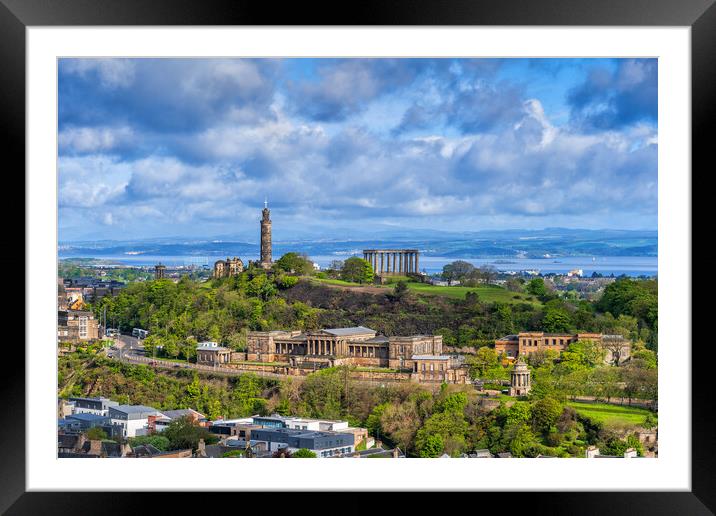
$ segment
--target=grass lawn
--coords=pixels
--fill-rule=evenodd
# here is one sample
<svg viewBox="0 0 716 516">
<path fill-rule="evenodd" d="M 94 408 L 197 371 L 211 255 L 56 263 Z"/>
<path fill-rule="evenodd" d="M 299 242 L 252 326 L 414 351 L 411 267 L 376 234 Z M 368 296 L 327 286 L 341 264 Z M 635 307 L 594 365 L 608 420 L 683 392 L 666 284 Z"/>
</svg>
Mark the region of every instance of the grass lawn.
<svg viewBox="0 0 716 516">
<path fill-rule="evenodd" d="M 568 402 L 567 405 L 571 406 L 579 413 L 590 418 L 603 423 L 608 426 L 642 426 L 647 415 L 652 412 L 648 410 L 640 407 L 614 405 L 603 403 Z M 656 418 L 658 414 L 652 413 Z"/>
<path fill-rule="evenodd" d="M 358 366 L 354 369 L 357 371 L 366 372 L 378 372 L 393 373 L 397 373 L 400 371 L 396 369 L 387 368 L 373 367 L 362 367 Z"/>
<path fill-rule="evenodd" d="M 192 363 L 194 362 L 189 362 L 185 359 L 172 358 L 168 357 L 162 357 L 158 356 L 153 358 L 150 356 L 147 357 L 158 360 L 180 363 Z"/>
<path fill-rule="evenodd" d="M 443 296 L 458 299 L 464 299 L 467 292 L 476 292 L 482 302 L 492 302 L 497 301 L 505 303 L 519 303 L 521 302 L 539 305 L 540 301 L 535 298 L 528 300 L 528 295 L 521 293 L 515 293 L 507 290 L 500 286 L 494 285 L 484 285 L 475 287 L 453 286 L 437 286 L 419 282 L 411 281 L 405 282 L 410 290 L 420 294 L 435 295 Z M 359 284 L 335 279 L 311 278 L 317 282 L 350 287 L 369 286 L 391 290 L 394 288 L 394 283 L 386 285 Z"/>
<path fill-rule="evenodd" d="M 312 277 L 309 279 L 324 283 L 345 286 L 372 286 L 372 284 L 362 284 L 351 282 L 341 280 L 337 279 L 319 278 Z"/>
<path fill-rule="evenodd" d="M 530 301 L 525 294 L 511 292 L 499 286 L 493 285 L 484 285 L 475 287 L 453 286 L 439 286 L 416 282 L 410 282 L 406 285 L 412 290 L 419 293 L 431 295 L 439 295 L 459 299 L 464 299 L 467 292 L 476 292 L 482 302 L 492 302 L 497 301 L 507 303 L 515 303 L 522 302 L 534 304 L 541 304 L 536 298 Z"/>
</svg>

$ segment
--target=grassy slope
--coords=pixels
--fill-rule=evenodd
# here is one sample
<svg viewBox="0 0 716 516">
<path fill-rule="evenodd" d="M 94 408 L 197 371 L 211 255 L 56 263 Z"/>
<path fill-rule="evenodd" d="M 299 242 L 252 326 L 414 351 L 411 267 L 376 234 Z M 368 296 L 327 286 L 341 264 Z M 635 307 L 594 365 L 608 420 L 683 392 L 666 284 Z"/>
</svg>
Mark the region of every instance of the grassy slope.
<svg viewBox="0 0 716 516">
<path fill-rule="evenodd" d="M 476 292 L 480 300 L 486 302 L 492 302 L 497 301 L 507 303 L 524 302 L 538 304 L 540 303 L 536 299 L 531 301 L 527 300 L 527 295 L 511 292 L 499 286 L 491 285 L 487 285 L 474 287 L 452 286 L 438 286 L 415 282 L 409 282 L 408 287 L 415 292 L 432 295 L 438 295 L 461 299 L 464 298 L 467 292 Z"/>
<path fill-rule="evenodd" d="M 579 413 L 590 418 L 603 423 L 608 426 L 639 426 L 643 424 L 645 417 L 651 412 L 646 409 L 638 407 L 613 405 L 601 403 L 568 402 L 567 404 L 573 407 Z"/>
<path fill-rule="evenodd" d="M 528 300 L 529 295 L 511 292 L 499 286 L 493 285 L 487 285 L 474 287 L 452 286 L 438 286 L 417 282 L 407 282 L 409 289 L 417 293 L 429 295 L 436 295 L 459 299 L 464 299 L 467 292 L 476 292 L 482 302 L 492 302 L 497 301 L 507 303 L 514 303 L 523 302 L 535 304 L 540 304 L 537 299 Z M 373 286 L 379 288 L 392 289 L 395 285 L 364 285 L 333 279 L 311 278 L 318 282 L 333 285 L 360 287 L 358 286 Z"/>
</svg>

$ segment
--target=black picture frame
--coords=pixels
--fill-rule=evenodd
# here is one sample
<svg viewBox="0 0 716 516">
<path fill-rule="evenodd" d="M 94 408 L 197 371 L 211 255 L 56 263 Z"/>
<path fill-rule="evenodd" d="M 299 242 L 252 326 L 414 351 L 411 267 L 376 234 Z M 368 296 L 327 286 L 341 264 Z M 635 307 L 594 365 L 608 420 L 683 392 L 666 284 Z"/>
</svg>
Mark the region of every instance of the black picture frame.
<svg viewBox="0 0 716 516">
<path fill-rule="evenodd" d="M 454 0 L 449 2 L 405 0 L 376 2 L 334 3 L 332 7 L 294 2 L 283 5 L 247 1 L 145 0 L 0 0 L 0 108 L 6 156 L 25 169 L 25 29 L 32 26 L 190 25 L 464 25 L 541 26 L 691 26 L 692 44 L 692 191 L 698 192 L 702 180 L 713 168 L 709 159 L 716 109 L 716 0 Z M 692 364 L 692 409 L 698 408 L 699 417 L 692 419 L 692 490 L 688 492 L 586 492 L 480 493 L 480 507 L 487 507 L 488 496 L 505 509 L 556 514 L 712 514 L 716 507 L 716 483 L 713 453 L 716 444 L 712 395 L 708 382 L 710 361 L 694 360 Z M 189 493 L 157 494 L 150 497 L 127 493 L 25 493 L 25 449 L 25 416 L 25 357 L 17 356 L 11 367 L 4 368 L 0 387 L 5 415 L 0 430 L 0 511 L 9 514 L 48 514 L 121 513 L 144 512 L 161 504 L 165 508 L 178 503 L 185 507 L 196 496 Z M 387 509 L 415 509 L 415 494 L 387 498 L 380 503 Z M 210 506 L 219 509 L 228 496 L 212 494 Z M 699 356 L 689 334 L 679 345 L 691 347 L 693 357 Z M 343 494 L 342 510 L 356 511 Z M 275 497 L 259 496 L 272 506 L 277 502 Z M 692 305 L 697 316 L 706 309 Z M 242 504 L 254 503 L 242 496 Z"/>
</svg>

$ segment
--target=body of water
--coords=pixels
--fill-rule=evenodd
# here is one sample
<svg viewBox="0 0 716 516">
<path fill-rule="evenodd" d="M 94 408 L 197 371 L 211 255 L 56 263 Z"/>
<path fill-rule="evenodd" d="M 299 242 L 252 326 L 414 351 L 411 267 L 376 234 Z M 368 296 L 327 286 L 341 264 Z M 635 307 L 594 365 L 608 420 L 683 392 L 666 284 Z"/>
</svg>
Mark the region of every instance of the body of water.
<svg viewBox="0 0 716 516">
<path fill-rule="evenodd" d="M 421 255 L 419 261 L 420 270 L 430 274 L 442 271 L 443 266 L 458 259 L 466 261 L 476 266 L 490 265 L 502 272 L 534 270 L 544 274 L 549 273 L 564 273 L 576 269 L 582 269 L 585 276 L 590 276 L 594 271 L 606 275 L 619 275 L 638 276 L 642 275 L 655 276 L 658 271 L 658 257 L 623 256 L 567 257 L 536 259 L 520 258 L 458 258 Z M 173 256 L 140 254 L 134 255 L 99 255 L 99 259 L 115 261 L 125 265 L 142 266 L 152 266 L 160 262 L 168 266 L 207 265 L 212 268 L 215 261 L 226 257 L 220 256 L 199 257 L 195 255 Z M 333 260 L 348 258 L 344 255 L 320 255 L 310 257 L 323 268 L 328 266 Z M 258 258 L 241 256 L 244 263 Z M 69 258 L 61 253 L 60 258 Z"/>
</svg>

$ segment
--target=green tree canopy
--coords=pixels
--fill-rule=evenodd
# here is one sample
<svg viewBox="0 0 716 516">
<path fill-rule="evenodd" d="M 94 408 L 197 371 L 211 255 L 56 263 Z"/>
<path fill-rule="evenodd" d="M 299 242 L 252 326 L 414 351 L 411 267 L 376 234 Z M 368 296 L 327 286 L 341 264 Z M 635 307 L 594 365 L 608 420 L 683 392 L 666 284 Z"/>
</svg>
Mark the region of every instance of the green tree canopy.
<svg viewBox="0 0 716 516">
<path fill-rule="evenodd" d="M 190 448 L 195 451 L 197 448 L 200 439 L 204 439 L 205 443 L 210 444 L 217 441 L 217 438 L 211 435 L 207 429 L 196 425 L 192 419 L 188 417 L 183 417 L 173 420 L 161 434 L 169 440 L 169 449 L 186 449 Z"/>
<path fill-rule="evenodd" d="M 374 278 L 374 273 L 371 264 L 367 261 L 358 257 L 352 257 L 345 260 L 343 267 L 341 270 L 341 279 L 351 282 L 360 283 L 371 283 Z"/>
<path fill-rule="evenodd" d="M 292 454 L 293 459 L 294 458 L 317 458 L 316 453 L 308 449 L 305 448 L 301 448 Z"/>
<path fill-rule="evenodd" d="M 445 265 L 442 272 L 442 278 L 449 282 L 463 279 L 476 269 L 471 263 L 462 260 L 458 260 Z"/>
<path fill-rule="evenodd" d="M 536 296 L 540 298 L 545 297 L 548 291 L 543 279 L 539 277 L 530 280 L 525 287 L 526 292 L 532 295 Z"/>
<path fill-rule="evenodd" d="M 87 430 L 86 433 L 87 438 L 91 440 L 104 440 L 108 438 L 107 434 L 102 428 L 98 427 L 92 427 Z"/>
<path fill-rule="evenodd" d="M 294 252 L 290 252 L 283 255 L 280 259 L 276 261 L 276 267 L 286 272 L 293 274 L 309 274 L 314 271 L 313 262 L 308 257 L 307 255 Z"/>
</svg>

